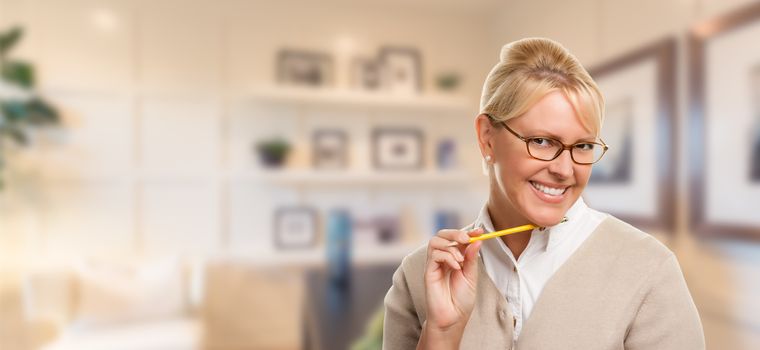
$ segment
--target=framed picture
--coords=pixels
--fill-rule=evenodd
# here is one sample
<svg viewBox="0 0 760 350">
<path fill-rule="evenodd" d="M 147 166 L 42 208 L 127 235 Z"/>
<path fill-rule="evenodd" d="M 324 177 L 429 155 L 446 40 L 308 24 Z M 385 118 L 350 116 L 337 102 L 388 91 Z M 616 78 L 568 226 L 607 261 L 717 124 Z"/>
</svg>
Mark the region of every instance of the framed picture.
<svg viewBox="0 0 760 350">
<path fill-rule="evenodd" d="M 304 51 L 288 49 L 284 49 L 279 52 L 277 62 L 277 70 L 278 82 L 285 85 L 316 87 L 320 87 L 332 85 L 333 81 L 333 62 L 331 57 L 325 53 L 313 51 Z"/>
<path fill-rule="evenodd" d="M 419 129 L 409 128 L 378 128 L 373 130 L 372 135 L 373 152 L 372 157 L 375 168 L 387 170 L 414 170 L 423 168 L 423 138 L 422 133 Z"/>
<path fill-rule="evenodd" d="M 354 235 L 356 244 L 362 246 L 374 246 L 391 244 L 399 241 L 401 235 L 400 220 L 398 216 L 390 215 L 373 215 L 359 217 L 355 222 L 353 235 Z"/>
<path fill-rule="evenodd" d="M 382 88 L 382 67 L 379 60 L 362 57 L 357 57 L 352 61 L 351 84 L 354 89 L 368 91 L 374 91 Z"/>
<path fill-rule="evenodd" d="M 760 48 L 755 44 L 760 33 L 760 4 L 753 4 L 739 11 L 694 25 L 689 36 L 690 74 L 691 80 L 689 120 L 690 124 L 689 146 L 690 204 L 690 224 L 693 231 L 700 235 L 710 237 L 733 237 L 759 240 L 760 236 L 760 216 L 757 203 L 760 196 Z"/>
<path fill-rule="evenodd" d="M 316 169 L 341 169 L 346 168 L 347 164 L 348 142 L 348 137 L 345 131 L 334 129 L 323 129 L 314 131 L 313 138 L 313 164 Z"/>
<path fill-rule="evenodd" d="M 379 58 L 382 65 L 382 85 L 385 90 L 392 93 L 405 94 L 414 94 L 419 93 L 422 89 L 422 70 L 421 57 L 419 52 L 416 48 L 393 47 L 383 47 L 380 51 Z"/>
<path fill-rule="evenodd" d="M 614 215 L 635 225 L 671 233 L 674 227 L 675 203 L 675 151 L 677 143 L 675 106 L 675 39 L 669 38 L 652 44 L 591 69 L 590 73 L 600 88 L 606 100 L 606 113 L 600 137 L 611 147 L 602 159 L 593 165 L 591 177 L 583 197 L 591 207 Z"/>
<path fill-rule="evenodd" d="M 310 248 L 316 245 L 317 239 L 317 218 L 316 211 L 310 207 L 285 207 L 277 209 L 275 213 L 275 247 L 282 249 L 299 249 Z"/>
</svg>

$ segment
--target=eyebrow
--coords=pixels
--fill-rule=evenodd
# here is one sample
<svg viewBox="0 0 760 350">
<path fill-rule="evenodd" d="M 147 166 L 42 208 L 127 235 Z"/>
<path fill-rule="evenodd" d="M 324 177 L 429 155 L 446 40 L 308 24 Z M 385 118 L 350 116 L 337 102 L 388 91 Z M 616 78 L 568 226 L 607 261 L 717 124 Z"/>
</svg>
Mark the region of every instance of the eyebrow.
<svg viewBox="0 0 760 350">
<path fill-rule="evenodd" d="M 554 133 L 541 129 L 535 129 L 527 134 L 525 137 L 548 137 L 556 139 L 562 141 L 562 137 Z M 596 142 L 596 138 L 592 136 L 589 136 L 578 139 L 571 143 L 588 142 Z"/>
</svg>

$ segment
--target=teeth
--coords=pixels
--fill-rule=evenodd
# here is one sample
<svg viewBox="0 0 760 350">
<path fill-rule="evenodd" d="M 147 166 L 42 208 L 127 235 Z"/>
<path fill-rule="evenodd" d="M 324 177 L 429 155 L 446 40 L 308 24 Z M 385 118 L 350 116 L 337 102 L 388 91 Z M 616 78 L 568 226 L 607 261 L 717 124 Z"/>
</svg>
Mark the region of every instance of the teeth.
<svg viewBox="0 0 760 350">
<path fill-rule="evenodd" d="M 551 188 L 531 181 L 530 183 L 537 189 L 542 192 L 546 194 L 554 196 L 558 196 L 564 193 L 566 189 L 567 188 Z"/>
</svg>

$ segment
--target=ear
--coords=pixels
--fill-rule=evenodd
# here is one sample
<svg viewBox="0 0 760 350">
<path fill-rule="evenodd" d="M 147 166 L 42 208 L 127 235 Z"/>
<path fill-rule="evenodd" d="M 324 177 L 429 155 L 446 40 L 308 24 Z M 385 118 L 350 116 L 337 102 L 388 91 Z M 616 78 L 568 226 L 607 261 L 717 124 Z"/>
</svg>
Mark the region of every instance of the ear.
<svg viewBox="0 0 760 350">
<path fill-rule="evenodd" d="M 481 152 L 481 156 L 484 158 L 489 155 L 493 157 L 494 152 L 493 145 L 493 138 L 495 135 L 496 127 L 492 125 L 490 118 L 485 114 L 479 114 L 475 119 L 475 126 L 477 139 L 479 148 Z"/>
</svg>

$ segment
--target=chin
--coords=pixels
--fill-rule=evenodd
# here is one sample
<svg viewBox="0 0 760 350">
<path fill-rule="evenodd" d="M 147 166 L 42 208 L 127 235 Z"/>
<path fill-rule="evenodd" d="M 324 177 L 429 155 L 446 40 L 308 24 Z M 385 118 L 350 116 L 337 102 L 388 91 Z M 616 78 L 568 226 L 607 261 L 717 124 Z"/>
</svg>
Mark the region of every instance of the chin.
<svg viewBox="0 0 760 350">
<path fill-rule="evenodd" d="M 559 208 L 554 208 L 548 209 L 541 210 L 537 212 L 531 213 L 527 216 L 532 223 L 540 227 L 550 227 L 559 224 L 562 219 L 564 218 L 566 211 Z"/>
</svg>

